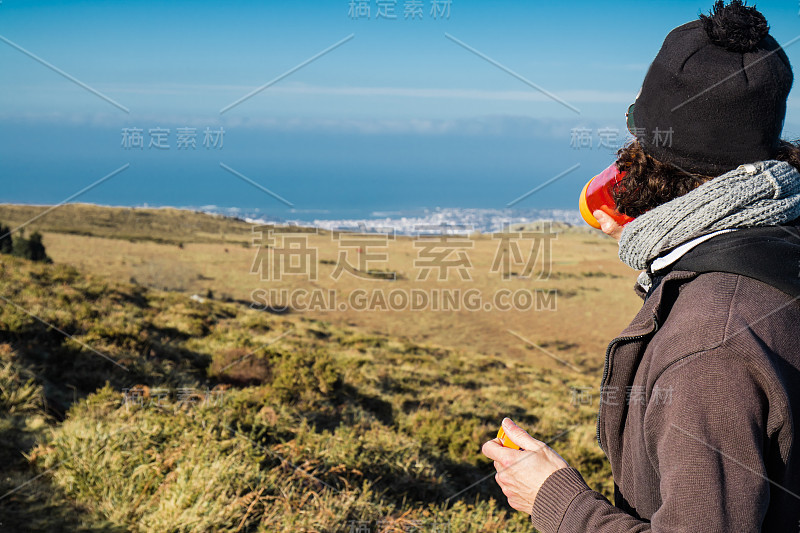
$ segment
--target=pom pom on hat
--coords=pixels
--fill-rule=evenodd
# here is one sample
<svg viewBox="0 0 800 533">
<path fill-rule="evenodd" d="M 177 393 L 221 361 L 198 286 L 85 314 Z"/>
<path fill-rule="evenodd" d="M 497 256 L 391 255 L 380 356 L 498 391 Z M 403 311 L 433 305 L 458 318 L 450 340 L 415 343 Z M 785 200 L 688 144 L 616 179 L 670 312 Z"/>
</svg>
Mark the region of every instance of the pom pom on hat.
<svg viewBox="0 0 800 533">
<path fill-rule="evenodd" d="M 753 7 L 748 6 L 739 0 L 735 0 L 726 6 L 722 0 L 718 0 L 713 7 L 709 16 L 700 15 L 700 19 L 706 32 L 713 43 L 734 52 L 749 52 L 755 50 L 760 42 L 769 34 L 769 26 L 764 16 Z"/>
</svg>

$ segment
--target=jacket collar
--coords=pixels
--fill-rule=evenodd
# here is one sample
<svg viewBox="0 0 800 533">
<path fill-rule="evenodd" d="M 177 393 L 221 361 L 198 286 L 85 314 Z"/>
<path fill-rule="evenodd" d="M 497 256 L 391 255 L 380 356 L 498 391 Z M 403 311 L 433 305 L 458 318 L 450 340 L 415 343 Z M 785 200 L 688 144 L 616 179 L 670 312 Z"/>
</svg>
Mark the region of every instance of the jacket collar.
<svg viewBox="0 0 800 533">
<path fill-rule="evenodd" d="M 636 292 L 645 299 L 643 306 L 626 329 L 620 334 L 618 338 L 635 337 L 653 332 L 657 324 L 663 323 L 675 298 L 667 298 L 665 304 L 664 297 L 666 291 L 676 291 L 681 284 L 697 276 L 697 272 L 683 271 L 672 271 L 667 274 L 649 294 L 645 294 L 637 283 Z"/>
</svg>

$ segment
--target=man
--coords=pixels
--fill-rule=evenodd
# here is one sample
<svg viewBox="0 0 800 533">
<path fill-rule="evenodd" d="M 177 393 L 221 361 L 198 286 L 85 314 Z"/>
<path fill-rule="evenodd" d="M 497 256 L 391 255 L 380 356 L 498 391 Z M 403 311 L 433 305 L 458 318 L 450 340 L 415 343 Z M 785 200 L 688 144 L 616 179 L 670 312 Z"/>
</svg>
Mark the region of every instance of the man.
<svg viewBox="0 0 800 533">
<path fill-rule="evenodd" d="M 671 31 L 645 77 L 641 92 L 629 113 L 629 127 L 637 139 L 620 151 L 617 165 L 627 174 L 613 192 L 619 211 L 636 218 L 623 228 L 601 210 L 594 213 L 604 232 L 619 240 L 621 260 L 642 272 L 636 289 L 645 301 L 634 321 L 609 345 L 601 387 L 619 391 L 631 387 L 645 391 L 642 402 L 601 402 L 597 426 L 598 442 L 610 461 L 615 484 L 615 505 L 587 486 L 579 472 L 543 443 L 531 437 L 507 418 L 502 423 L 507 434 L 522 450 L 507 449 L 496 439 L 484 444 L 483 453 L 495 461 L 496 479 L 513 508 L 531 514 L 533 523 L 540 532 L 715 532 L 800 531 L 800 174 L 800 147 L 780 140 L 793 77 L 787 56 L 771 36 L 764 16 L 737 0 L 726 6 L 719 0 L 710 14 Z"/>
</svg>

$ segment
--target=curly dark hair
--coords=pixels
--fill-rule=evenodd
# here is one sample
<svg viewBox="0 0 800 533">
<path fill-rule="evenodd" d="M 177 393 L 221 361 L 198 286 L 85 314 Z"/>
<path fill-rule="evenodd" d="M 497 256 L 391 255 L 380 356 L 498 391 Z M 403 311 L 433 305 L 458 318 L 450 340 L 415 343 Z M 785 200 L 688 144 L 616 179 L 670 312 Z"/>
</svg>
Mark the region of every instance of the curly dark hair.
<svg viewBox="0 0 800 533">
<path fill-rule="evenodd" d="M 618 151 L 617 166 L 619 170 L 628 172 L 611 191 L 618 211 L 631 217 L 636 217 L 651 209 L 689 192 L 703 183 L 712 180 L 714 176 L 691 173 L 670 164 L 662 162 L 646 153 L 638 141 L 634 140 Z M 795 142 L 781 141 L 781 145 L 774 158 L 778 160 L 787 162 L 800 171 L 800 141 Z"/>
</svg>

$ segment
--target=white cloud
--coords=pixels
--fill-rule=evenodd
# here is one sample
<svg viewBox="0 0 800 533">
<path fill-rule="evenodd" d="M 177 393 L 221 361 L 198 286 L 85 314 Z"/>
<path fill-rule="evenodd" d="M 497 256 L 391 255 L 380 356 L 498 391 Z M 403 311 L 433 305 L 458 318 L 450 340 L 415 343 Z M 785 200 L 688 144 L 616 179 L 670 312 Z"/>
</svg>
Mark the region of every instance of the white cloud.
<svg viewBox="0 0 800 533">
<path fill-rule="evenodd" d="M 326 86 L 287 82 L 274 85 L 264 90 L 273 93 L 301 96 L 306 95 L 318 96 L 363 97 L 482 100 L 501 101 L 536 102 L 551 101 L 550 97 L 534 89 L 518 90 L 499 90 L 460 88 L 390 87 L 344 86 Z M 105 85 L 100 89 L 113 94 L 163 95 L 185 96 L 206 93 L 223 93 L 240 96 L 256 89 L 258 85 L 202 84 L 142 84 L 138 85 Z M 569 102 L 592 103 L 629 103 L 633 95 L 626 91 L 607 91 L 580 89 L 564 90 L 553 90 L 549 88 L 550 92 Z"/>
<path fill-rule="evenodd" d="M 308 117 L 221 116 L 217 114 L 191 115 L 154 113 L 125 116 L 113 113 L 42 113 L 38 114 L 30 113 L 0 114 L 0 121 L 9 123 L 16 121 L 39 126 L 58 125 L 72 127 L 97 127 L 110 128 L 137 127 L 145 129 L 155 127 L 195 127 L 199 129 L 223 127 L 230 132 L 236 129 L 267 132 L 373 135 L 404 135 L 511 136 L 543 139 L 569 138 L 573 128 L 622 128 L 620 135 L 625 136 L 624 123 L 587 119 L 552 119 L 521 115 L 488 115 L 452 118 L 398 118 L 394 119 L 376 118 Z"/>
</svg>

